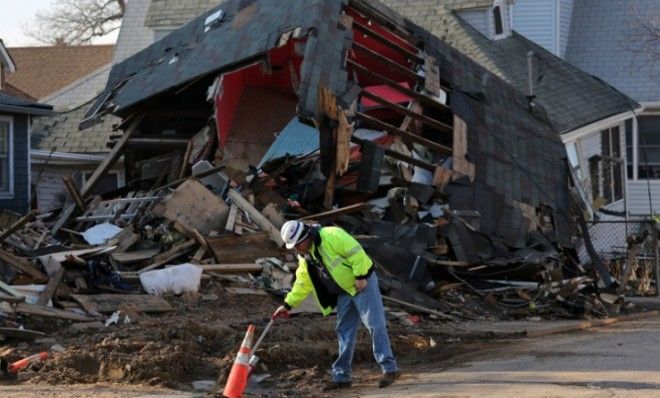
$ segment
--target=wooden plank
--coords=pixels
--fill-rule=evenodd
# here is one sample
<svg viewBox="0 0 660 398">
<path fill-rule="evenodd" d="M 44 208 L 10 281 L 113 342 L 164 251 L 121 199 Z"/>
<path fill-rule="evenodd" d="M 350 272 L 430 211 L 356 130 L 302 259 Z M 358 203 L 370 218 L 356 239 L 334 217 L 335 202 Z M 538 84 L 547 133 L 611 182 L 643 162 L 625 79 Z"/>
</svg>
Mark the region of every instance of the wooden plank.
<svg viewBox="0 0 660 398">
<path fill-rule="evenodd" d="M 431 93 L 437 97 L 440 93 L 441 87 L 440 80 L 439 67 L 437 63 L 437 59 L 434 57 L 426 54 L 425 59 L 425 64 L 424 69 L 426 77 L 424 84 L 425 90 Z"/>
<path fill-rule="evenodd" d="M 16 305 L 15 310 L 18 313 L 43 317 L 63 319 L 83 322 L 88 321 L 94 321 L 92 317 L 65 310 L 62 310 L 38 305 L 34 304 L 20 303 Z"/>
<path fill-rule="evenodd" d="M 61 281 L 65 272 L 65 268 L 61 267 L 50 279 L 45 288 L 41 293 L 36 304 L 42 306 L 46 306 L 52 297 Z"/>
<path fill-rule="evenodd" d="M 0 260 L 1 260 L 11 267 L 34 278 L 38 282 L 44 282 L 48 281 L 48 277 L 43 273 L 36 268 L 26 259 L 22 257 L 18 257 L 4 250 L 0 249 Z"/>
<path fill-rule="evenodd" d="M 177 222 L 190 231 L 195 230 L 199 231 L 202 235 L 208 235 L 212 230 L 220 231 L 225 226 L 229 211 L 228 207 L 223 200 L 218 197 L 211 192 L 198 181 L 194 180 L 189 180 L 185 182 L 171 194 L 154 206 L 151 211 L 155 216 L 167 218 L 169 220 Z"/>
<path fill-rule="evenodd" d="M 358 22 L 353 21 L 353 27 L 357 30 L 377 41 L 386 46 L 400 53 L 400 54 L 416 63 L 423 63 L 424 59 L 419 56 L 401 45 L 392 40 L 388 38 L 384 37 L 377 32 L 366 26 Z M 410 43 L 408 43 L 411 47 L 416 47 Z"/>
<path fill-rule="evenodd" d="M 401 85 L 400 83 L 374 72 L 360 64 L 352 60 L 348 59 L 347 64 L 351 65 L 355 70 L 362 72 L 379 81 L 419 101 L 428 105 L 433 106 L 441 110 L 445 110 L 449 107 L 424 94 L 415 91 Z"/>
<path fill-rule="evenodd" d="M 388 301 L 423 312 L 436 315 L 444 319 L 453 320 L 456 319 L 451 316 L 430 308 L 406 302 L 398 299 L 383 295 L 383 300 Z"/>
<path fill-rule="evenodd" d="M 148 260 L 153 258 L 160 253 L 160 249 L 149 249 L 147 250 L 141 250 L 137 251 L 125 252 L 118 253 L 114 252 L 111 254 L 111 258 L 116 261 L 123 264 L 128 264 Z"/>
<path fill-rule="evenodd" d="M 435 166 L 418 159 L 415 159 L 392 150 L 386 148 L 385 153 L 386 155 L 406 163 L 423 168 L 427 170 L 431 171 L 435 170 Z M 365 141 L 357 137 L 353 136 L 351 139 L 351 141 L 361 145 L 363 145 Z"/>
<path fill-rule="evenodd" d="M 349 214 L 363 210 L 366 206 L 365 203 L 358 203 L 352 205 L 328 211 L 311 215 L 309 215 L 299 219 L 300 221 L 311 220 L 325 220 L 337 217 L 342 215 Z"/>
<path fill-rule="evenodd" d="M 475 165 L 469 161 L 466 157 L 468 149 L 468 145 L 467 124 L 462 119 L 455 115 L 454 114 L 453 121 L 454 125 L 453 150 L 453 170 L 459 173 L 467 176 L 473 181 L 475 177 Z"/>
<path fill-rule="evenodd" d="M 236 287 L 225 287 L 224 289 L 227 293 L 231 294 L 242 295 L 269 295 L 265 291 L 257 289 L 250 288 Z"/>
<path fill-rule="evenodd" d="M 238 208 L 235 204 L 231 204 L 230 210 L 225 228 L 225 231 L 229 232 L 233 232 L 238 212 Z"/>
<path fill-rule="evenodd" d="M 390 133 L 420 144 L 427 147 L 427 148 L 446 155 L 452 155 L 452 149 L 419 136 L 409 133 L 389 124 L 386 123 L 360 112 L 357 112 L 357 116 L 364 122 L 377 128 L 386 131 Z"/>
<path fill-rule="evenodd" d="M 363 89 L 361 95 L 388 108 L 398 113 L 412 118 L 419 121 L 424 124 L 440 131 L 448 133 L 453 133 L 453 127 L 422 114 L 409 109 L 397 104 L 393 103 L 374 94 Z"/>
<path fill-rule="evenodd" d="M 66 188 L 70 195 L 73 199 L 76 205 L 81 212 L 85 212 L 86 208 L 84 201 L 80 193 L 76 187 L 71 177 L 65 175 L 62 179 Z"/>
<path fill-rule="evenodd" d="M 261 265 L 253 263 L 243 263 L 239 264 L 218 264 L 198 265 L 198 267 L 202 268 L 204 272 L 216 272 L 222 274 L 251 273 L 256 272 L 260 272 L 264 269 Z"/>
<path fill-rule="evenodd" d="M 180 179 L 184 178 L 188 170 L 191 156 L 193 147 L 193 140 L 189 140 L 188 143 L 183 159 L 182 164 L 178 178 Z"/>
<path fill-rule="evenodd" d="M 409 78 L 422 83 L 425 79 L 425 77 L 417 74 L 417 73 L 409 68 L 398 63 L 378 53 L 359 43 L 354 41 L 352 44 L 353 49 L 363 53 L 385 65 L 390 69 L 402 74 Z"/>
<path fill-rule="evenodd" d="M 233 235 L 227 235 L 207 238 L 207 241 L 218 263 L 252 263 L 259 258 L 272 257 L 280 257 L 284 253 L 274 245 L 264 233 L 255 233 L 253 234 L 245 234 L 241 236 Z"/>
<path fill-rule="evenodd" d="M 181 244 L 176 245 L 166 252 L 163 253 L 156 257 L 154 263 L 139 270 L 137 273 L 140 274 L 160 267 L 193 250 L 196 243 L 194 239 L 191 239 Z"/>
<path fill-rule="evenodd" d="M 140 294 L 108 294 L 82 295 L 72 294 L 71 297 L 81 305 L 86 310 L 90 312 L 108 313 L 112 313 L 118 310 L 120 306 L 125 305 L 133 309 L 138 312 L 168 312 L 173 310 L 172 306 L 163 298 L 159 296 Z"/>
<path fill-rule="evenodd" d="M 46 337 L 46 334 L 42 332 L 31 330 L 15 328 L 4 327 L 0 327 L 0 335 L 20 340 L 28 341 L 32 341 L 38 338 Z"/>
<path fill-rule="evenodd" d="M 0 291 L 4 292 L 14 297 L 19 298 L 24 298 L 24 297 L 21 293 L 16 290 L 11 286 L 5 283 L 0 280 Z"/>
<path fill-rule="evenodd" d="M 27 223 L 33 220 L 38 214 L 38 210 L 33 210 L 25 216 L 21 218 L 11 225 L 5 230 L 0 234 L 0 243 L 1 243 L 15 232 L 25 225 Z"/>
<path fill-rule="evenodd" d="M 228 193 L 229 198 L 241 209 L 249 214 L 251 218 L 269 237 L 272 241 L 276 243 L 278 247 L 282 247 L 284 245 L 279 230 L 271 224 L 269 220 L 264 216 L 253 206 L 237 191 L 231 188 Z"/>
</svg>

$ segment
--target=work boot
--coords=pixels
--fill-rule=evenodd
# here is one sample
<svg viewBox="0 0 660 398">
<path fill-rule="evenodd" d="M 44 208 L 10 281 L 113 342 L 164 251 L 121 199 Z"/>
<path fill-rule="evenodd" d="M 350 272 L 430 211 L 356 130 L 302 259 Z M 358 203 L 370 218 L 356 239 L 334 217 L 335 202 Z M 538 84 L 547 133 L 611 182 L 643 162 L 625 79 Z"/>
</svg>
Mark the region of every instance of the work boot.
<svg viewBox="0 0 660 398">
<path fill-rule="evenodd" d="M 329 391 L 347 388 L 349 388 L 353 385 L 351 381 L 344 382 L 330 381 L 322 388 L 322 391 Z"/>
<path fill-rule="evenodd" d="M 397 372 L 391 372 L 385 373 L 378 383 L 378 387 L 380 388 L 384 388 L 394 383 L 396 379 L 400 378 L 400 371 L 395 371 Z"/>
</svg>

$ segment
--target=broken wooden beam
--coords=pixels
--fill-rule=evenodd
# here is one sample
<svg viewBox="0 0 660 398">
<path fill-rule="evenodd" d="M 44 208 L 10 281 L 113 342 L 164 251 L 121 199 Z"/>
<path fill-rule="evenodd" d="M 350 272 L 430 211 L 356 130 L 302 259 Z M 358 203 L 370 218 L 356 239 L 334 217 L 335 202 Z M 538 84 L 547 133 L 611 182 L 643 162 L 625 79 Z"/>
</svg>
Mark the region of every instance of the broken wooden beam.
<svg viewBox="0 0 660 398">
<path fill-rule="evenodd" d="M 40 294 L 36 305 L 46 306 L 52 297 L 62 279 L 65 272 L 65 268 L 61 267 L 50 279 L 45 288 Z"/>
<path fill-rule="evenodd" d="M 422 145 L 431 150 L 447 155 L 452 155 L 452 149 L 417 135 L 402 130 L 392 125 L 388 124 L 370 116 L 360 112 L 356 112 L 356 116 L 365 123 L 400 137 Z"/>
<path fill-rule="evenodd" d="M 241 194 L 241 193 L 231 188 L 228 193 L 229 198 L 242 210 L 248 213 L 251 218 L 269 237 L 272 241 L 276 243 L 278 247 L 282 247 L 284 243 L 281 237 L 280 232 L 276 227 L 272 225 L 268 219 L 245 199 Z"/>
<path fill-rule="evenodd" d="M 418 54 L 414 53 L 406 48 L 392 40 L 383 36 L 379 33 L 364 25 L 354 20 L 353 23 L 353 28 L 368 36 L 386 46 L 398 52 L 405 57 L 408 58 L 415 63 L 423 63 L 424 59 L 419 56 Z M 412 47 L 416 47 L 410 43 L 406 43 Z"/>
<path fill-rule="evenodd" d="M 27 259 L 22 257 L 18 257 L 4 250 L 0 249 L 0 260 L 15 269 L 22 273 L 29 275 L 33 278 L 39 283 L 43 282 L 47 282 L 49 278 L 30 263 Z"/>
<path fill-rule="evenodd" d="M 168 312 L 173 310 L 172 306 L 163 298 L 159 296 L 143 294 L 107 294 L 85 295 L 72 294 L 71 297 L 83 307 L 87 311 L 91 313 L 112 313 L 118 310 L 120 306 L 126 306 L 137 312 Z"/>
<path fill-rule="evenodd" d="M 415 166 L 431 171 L 435 170 L 436 166 L 418 159 L 413 158 L 392 150 L 386 148 L 385 153 L 386 155 L 401 161 L 409 164 Z M 366 141 L 359 138 L 355 136 L 351 137 L 351 141 L 355 143 L 363 146 Z"/>
<path fill-rule="evenodd" d="M 445 110 L 448 109 L 446 105 L 439 102 L 435 99 L 431 97 L 413 90 L 407 87 L 403 86 L 399 83 L 385 76 L 379 74 L 356 62 L 348 58 L 347 64 L 351 66 L 358 71 L 362 72 L 377 80 L 378 80 L 402 93 L 411 97 L 419 101 L 435 107 L 441 110 Z"/>
<path fill-rule="evenodd" d="M 38 214 L 38 210 L 33 210 L 21 218 L 11 225 L 4 231 L 0 235 L 0 243 L 5 242 L 3 241 L 26 224 L 34 219 Z"/>
<path fill-rule="evenodd" d="M 361 44 L 357 42 L 353 42 L 352 46 L 354 50 L 355 49 L 388 66 L 390 69 L 402 74 L 411 79 L 413 79 L 421 83 L 425 80 L 424 76 L 419 75 L 414 71 L 380 54 Z"/>
<path fill-rule="evenodd" d="M 398 299 L 383 295 L 383 300 L 388 301 L 423 312 L 431 314 L 436 315 L 444 319 L 451 320 L 456 320 L 453 316 L 448 315 L 436 310 L 430 308 L 415 304 L 406 302 Z"/>
<path fill-rule="evenodd" d="M 67 190 L 69 194 L 74 201 L 80 211 L 83 212 L 87 209 L 81 194 L 78 190 L 73 181 L 71 177 L 65 175 L 62 179 Z"/>
<path fill-rule="evenodd" d="M 366 203 L 358 203 L 352 205 L 324 212 L 306 216 L 299 219 L 300 221 L 315 220 L 325 220 L 334 218 L 338 217 L 342 215 L 354 213 L 362 210 L 366 207 Z"/>
<path fill-rule="evenodd" d="M 393 103 L 370 92 L 364 89 L 361 94 L 361 95 L 388 108 L 398 113 L 419 121 L 428 126 L 443 132 L 449 133 L 453 132 L 453 127 L 438 121 L 427 116 L 422 113 L 418 113 L 398 104 Z"/>
<path fill-rule="evenodd" d="M 263 266 L 258 264 L 250 263 L 241 263 L 239 264 L 219 264 L 197 265 L 198 267 L 203 269 L 204 272 L 214 272 L 222 274 L 251 273 L 256 272 L 260 272 L 263 270 Z"/>
<path fill-rule="evenodd" d="M 173 246 L 171 249 L 157 256 L 154 263 L 139 270 L 136 274 L 141 274 L 148 271 L 158 268 L 193 250 L 196 243 L 194 239 L 191 239 L 187 241 L 178 245 Z"/>
<path fill-rule="evenodd" d="M 20 303 L 13 309 L 18 313 L 29 315 L 70 320 L 83 322 L 95 320 L 94 318 L 84 315 L 65 310 L 62 310 L 44 306 L 34 304 Z"/>
</svg>

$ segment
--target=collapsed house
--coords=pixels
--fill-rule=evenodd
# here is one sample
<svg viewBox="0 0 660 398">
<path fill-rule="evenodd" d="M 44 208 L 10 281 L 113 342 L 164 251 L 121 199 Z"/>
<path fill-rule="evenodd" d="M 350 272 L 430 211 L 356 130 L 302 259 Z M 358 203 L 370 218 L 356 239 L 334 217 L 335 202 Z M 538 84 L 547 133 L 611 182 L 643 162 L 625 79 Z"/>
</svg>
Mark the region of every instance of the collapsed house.
<svg viewBox="0 0 660 398">
<path fill-rule="evenodd" d="M 9 289 L 0 298 L 18 304 L 6 310 L 17 314 L 84 321 L 115 312 L 129 304 L 145 312 L 172 311 L 164 298 L 134 293 L 163 294 L 147 282 L 152 272 L 163 272 L 178 282 L 193 280 L 191 291 L 197 291 L 202 275 L 237 282 L 225 274 L 251 274 L 250 283 L 278 296 L 283 294 L 292 281 L 293 257 L 281 249 L 280 226 L 288 219 L 339 225 L 357 237 L 378 265 L 385 300 L 449 320 L 476 319 L 461 294 L 467 293 L 506 312 L 570 315 L 576 312 L 604 315 L 618 296 L 602 294 L 595 282 L 600 277 L 610 286 L 608 271 L 594 273 L 576 262 L 569 176 L 562 143 L 544 120 L 541 107 L 529 107 L 528 98 L 431 34 L 372 1 L 293 1 L 284 9 L 275 0 L 227 1 L 112 68 L 107 87 L 91 107 L 81 127 L 91 127 L 109 113 L 122 119 L 109 154 L 81 186 L 72 180 L 65 181 L 68 197 L 61 211 L 0 220 L 5 230 L 0 236 L 0 275 Z M 104 176 L 121 157 L 125 168 L 126 186 L 101 192 L 97 191 Z M 27 303 L 14 290 L 22 283 L 45 283 L 36 303 Z"/>
</svg>

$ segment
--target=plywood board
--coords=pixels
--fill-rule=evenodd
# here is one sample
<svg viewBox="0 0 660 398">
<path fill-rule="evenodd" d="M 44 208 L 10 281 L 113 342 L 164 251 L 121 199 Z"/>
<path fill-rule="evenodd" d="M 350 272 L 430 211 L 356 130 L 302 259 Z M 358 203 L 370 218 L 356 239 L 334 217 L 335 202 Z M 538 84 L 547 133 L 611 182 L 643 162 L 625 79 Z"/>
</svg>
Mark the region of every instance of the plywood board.
<svg viewBox="0 0 660 398">
<path fill-rule="evenodd" d="M 78 321 L 90 321 L 94 320 L 93 318 L 88 316 L 69 311 L 63 310 L 38 305 L 34 304 L 20 303 L 15 307 L 15 311 L 18 313 L 37 316 Z"/>
<path fill-rule="evenodd" d="M 283 253 L 270 240 L 264 233 L 255 233 L 253 234 L 245 234 L 241 236 L 231 235 L 208 238 L 206 239 L 217 261 L 224 264 L 251 263 L 260 258 L 269 257 L 281 257 Z"/>
<path fill-rule="evenodd" d="M 162 297 L 152 295 L 130 294 L 108 294 L 86 295 L 77 295 L 75 294 L 70 296 L 89 312 L 94 313 L 112 313 L 118 310 L 119 306 L 126 305 L 138 312 L 168 312 L 173 310 L 170 304 Z"/>
<path fill-rule="evenodd" d="M 197 230 L 203 235 L 207 235 L 214 230 L 221 231 L 225 227 L 229 211 L 228 206 L 219 198 L 207 189 L 199 182 L 195 180 L 187 180 L 170 195 L 154 206 L 152 212 L 155 216 L 162 217 L 179 223 L 189 230 Z"/>
</svg>

